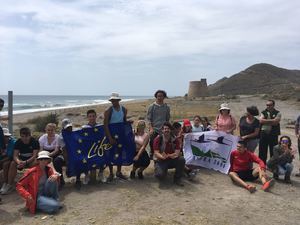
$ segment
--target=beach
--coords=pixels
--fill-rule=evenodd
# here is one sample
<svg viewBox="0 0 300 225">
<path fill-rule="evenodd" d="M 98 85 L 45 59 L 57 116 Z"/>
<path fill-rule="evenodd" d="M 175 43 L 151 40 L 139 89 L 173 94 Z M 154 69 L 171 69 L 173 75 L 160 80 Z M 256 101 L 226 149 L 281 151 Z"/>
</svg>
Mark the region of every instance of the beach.
<svg viewBox="0 0 300 225">
<path fill-rule="evenodd" d="M 278 181 L 270 192 L 263 192 L 260 188 L 260 184 L 256 183 L 258 191 L 252 194 L 232 183 L 228 176 L 212 170 L 200 168 L 195 181 L 184 180 L 184 188 L 172 185 L 172 177 L 173 171 L 170 172 L 166 183 L 161 184 L 153 177 L 153 161 L 145 171 L 145 179 L 124 181 L 118 180 L 113 184 L 84 185 L 79 192 L 74 187 L 74 178 L 66 178 L 66 184 L 60 193 L 60 199 L 65 207 L 56 215 L 48 215 L 41 213 L 30 215 L 26 209 L 23 199 L 15 192 L 2 197 L 2 204 L 0 208 L 0 224 L 92 224 L 173 224 L 217 224 L 250 224 L 263 224 L 267 225 L 282 224 L 299 224 L 300 218 L 300 178 L 293 176 L 299 170 L 299 159 L 298 155 L 293 162 L 294 168 L 292 179 L 292 186 Z M 166 100 L 171 109 L 171 121 L 180 121 L 185 118 L 192 119 L 194 115 L 207 116 L 212 122 L 217 114 L 220 103 L 225 102 L 229 103 L 232 115 L 238 120 L 246 111 L 246 106 L 255 105 L 262 111 L 265 107 L 266 100 L 261 96 L 240 96 L 233 99 L 225 99 L 221 97 L 211 97 L 188 100 L 183 97 L 174 97 Z M 14 115 L 14 125 L 15 135 L 22 126 L 33 126 L 33 124 L 27 124 L 28 120 L 33 118 L 51 113 L 56 113 L 60 121 L 65 118 L 70 118 L 76 128 L 86 123 L 86 111 L 92 108 L 96 110 L 99 123 L 102 123 L 104 110 L 110 105 L 106 104 L 96 104 L 91 106 L 84 106 L 69 108 L 57 109 L 49 111 L 18 114 Z M 293 100 L 277 101 L 275 107 L 282 112 L 281 128 L 282 134 L 288 135 L 292 138 L 293 148 L 296 148 L 296 141 L 293 127 L 293 123 L 300 112 L 300 102 Z M 155 99 L 141 99 L 122 103 L 128 110 L 128 119 L 135 121 L 145 118 L 148 107 Z M 128 175 L 132 167 L 124 167 L 124 173 Z M 2 124 L 8 122 L 4 120 Z"/>
</svg>

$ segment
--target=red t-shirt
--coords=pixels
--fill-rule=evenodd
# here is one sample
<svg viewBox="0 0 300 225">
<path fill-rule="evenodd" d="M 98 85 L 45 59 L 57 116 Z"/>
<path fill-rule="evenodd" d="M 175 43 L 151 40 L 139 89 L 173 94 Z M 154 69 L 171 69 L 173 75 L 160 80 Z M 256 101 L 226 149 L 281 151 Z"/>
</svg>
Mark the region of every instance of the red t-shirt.
<svg viewBox="0 0 300 225">
<path fill-rule="evenodd" d="M 252 169 L 250 166 L 254 161 L 255 163 L 259 164 L 260 168 L 265 169 L 265 163 L 257 156 L 253 153 L 249 151 L 246 150 L 244 153 L 241 153 L 237 150 L 233 150 L 231 153 L 230 160 L 231 166 L 230 171 L 236 172 L 240 171 L 244 171 Z"/>
<path fill-rule="evenodd" d="M 176 138 L 175 140 L 172 138 L 170 138 L 168 142 L 165 144 L 165 148 L 164 152 L 167 154 L 171 154 L 175 152 L 175 150 L 179 150 L 180 148 L 180 143 L 178 139 Z M 161 136 L 159 135 L 154 139 L 153 146 L 154 151 L 159 151 L 161 147 L 162 142 L 161 144 L 160 142 Z M 171 139 L 172 139 L 173 143 L 172 145 Z"/>
</svg>

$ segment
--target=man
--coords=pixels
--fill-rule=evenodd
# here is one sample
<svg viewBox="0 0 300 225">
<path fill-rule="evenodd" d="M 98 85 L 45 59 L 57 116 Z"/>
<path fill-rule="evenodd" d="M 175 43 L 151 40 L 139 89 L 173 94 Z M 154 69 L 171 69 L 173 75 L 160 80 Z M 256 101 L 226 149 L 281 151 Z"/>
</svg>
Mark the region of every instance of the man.
<svg viewBox="0 0 300 225">
<path fill-rule="evenodd" d="M 300 115 L 299 115 L 296 121 L 295 126 L 295 134 L 298 141 L 298 147 L 299 159 L 300 157 Z M 299 168 L 299 173 L 296 174 L 297 177 L 300 177 L 300 170 Z"/>
<path fill-rule="evenodd" d="M 179 186 L 183 186 L 183 183 L 181 182 L 181 178 L 183 174 L 185 163 L 185 159 L 181 156 L 180 151 L 180 144 L 179 140 L 171 135 L 172 126 L 169 122 L 165 122 L 162 127 L 162 134 L 157 136 L 154 140 L 153 147 L 154 151 L 155 171 L 155 176 L 160 180 L 164 179 L 167 175 L 167 170 L 171 168 L 175 168 L 174 180 L 174 184 Z"/>
<path fill-rule="evenodd" d="M 5 149 L 4 140 L 4 138 L 3 129 L 1 125 L 1 120 L 0 122 L 0 153 Z M 4 101 L 1 97 L 0 100 L 0 110 L 1 112 L 4 106 Z"/>
<path fill-rule="evenodd" d="M 156 101 L 149 106 L 147 114 L 147 120 L 149 121 L 150 141 L 150 150 L 151 148 L 150 156 L 151 160 L 153 156 L 153 142 L 157 135 L 159 135 L 161 131 L 162 126 L 165 122 L 169 122 L 170 118 L 170 110 L 169 106 L 165 103 L 164 104 L 164 99 L 167 98 L 167 93 L 163 90 L 157 90 L 154 95 L 156 99 Z"/>
<path fill-rule="evenodd" d="M 261 190 L 267 191 L 274 183 L 274 179 L 267 180 L 268 178 L 265 169 L 266 169 L 265 164 L 262 160 L 253 153 L 249 151 L 245 148 L 245 142 L 242 140 L 237 143 L 237 149 L 231 152 L 230 160 L 231 166 L 230 170 L 229 175 L 233 182 L 234 182 L 248 190 L 251 194 L 256 191 L 256 186 L 248 184 L 244 181 L 255 181 L 259 177 L 263 185 Z M 260 165 L 253 170 L 252 166 L 253 161 L 254 162 Z"/>
<path fill-rule="evenodd" d="M 58 212 L 62 207 L 58 200 L 58 182 L 60 174 L 54 171 L 49 165 L 51 158 L 48 151 L 42 151 L 38 153 L 37 161 L 37 165 L 27 171 L 24 175 L 19 181 L 16 186 L 18 192 L 26 201 L 26 206 L 33 215 L 37 210 L 39 210 L 51 214 Z"/>
<path fill-rule="evenodd" d="M 117 143 L 116 139 L 112 136 L 108 126 L 109 124 L 126 122 L 127 110 L 125 107 L 120 105 L 121 98 L 120 97 L 118 93 L 112 93 L 109 99 L 109 100 L 112 104 L 112 106 L 105 110 L 104 115 L 104 128 L 105 134 L 108 139 L 110 144 L 112 145 L 116 145 Z M 121 179 L 127 180 L 127 177 L 122 174 L 121 169 L 122 165 L 117 165 L 117 169 L 116 176 Z M 107 179 L 108 182 L 112 182 L 114 177 L 113 170 L 113 165 L 109 165 L 110 174 L 108 178 Z"/>
<path fill-rule="evenodd" d="M 92 128 L 96 127 L 94 126 L 98 126 L 101 124 L 97 124 L 96 119 L 97 121 L 97 114 L 95 110 L 93 109 L 91 109 L 87 111 L 87 116 L 88 122 L 87 124 L 82 126 L 83 129 Z M 91 170 L 90 171 L 90 178 L 89 180 L 88 173 L 89 172 L 86 172 L 84 182 L 82 183 L 87 184 L 90 182 L 92 183 L 96 183 L 96 171 L 97 170 L 93 169 Z M 104 168 L 101 168 L 99 174 L 99 178 L 100 176 L 103 180 L 103 172 Z"/>
<path fill-rule="evenodd" d="M 10 162 L 8 173 L 8 181 L 6 187 L 6 189 L 0 194 L 6 194 L 10 193 L 13 189 L 14 180 L 16 176 L 17 172 L 17 168 L 18 170 L 22 170 L 25 168 L 30 168 L 36 165 L 36 158 L 40 148 L 39 143 L 39 142 L 32 137 L 30 129 L 26 127 L 24 127 L 20 129 L 20 137 L 16 142 L 14 148 L 14 153 L 13 158 L 14 160 Z"/>
<path fill-rule="evenodd" d="M 268 146 L 270 150 L 270 157 L 274 156 L 273 155 L 273 147 L 278 144 L 278 137 L 280 134 L 280 127 L 281 113 L 273 107 L 275 107 L 275 101 L 273 100 L 268 100 L 266 106 L 268 107 L 263 111 L 262 110 L 261 115 L 259 119 L 260 121 L 261 127 L 260 131 L 259 152 L 259 158 L 263 160 L 265 164 L 266 163 L 268 152 Z"/>
</svg>

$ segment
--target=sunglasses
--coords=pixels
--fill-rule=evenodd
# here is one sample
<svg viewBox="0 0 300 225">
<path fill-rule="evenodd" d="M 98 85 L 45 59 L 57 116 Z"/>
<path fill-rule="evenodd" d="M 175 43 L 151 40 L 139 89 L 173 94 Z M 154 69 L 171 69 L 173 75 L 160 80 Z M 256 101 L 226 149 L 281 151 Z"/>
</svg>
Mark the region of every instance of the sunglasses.
<svg viewBox="0 0 300 225">
<path fill-rule="evenodd" d="M 286 144 L 290 143 L 288 142 L 290 141 L 285 139 L 280 141 L 282 142 L 280 143 Z"/>
<path fill-rule="evenodd" d="M 266 104 L 266 106 L 273 106 L 273 104 Z"/>
</svg>

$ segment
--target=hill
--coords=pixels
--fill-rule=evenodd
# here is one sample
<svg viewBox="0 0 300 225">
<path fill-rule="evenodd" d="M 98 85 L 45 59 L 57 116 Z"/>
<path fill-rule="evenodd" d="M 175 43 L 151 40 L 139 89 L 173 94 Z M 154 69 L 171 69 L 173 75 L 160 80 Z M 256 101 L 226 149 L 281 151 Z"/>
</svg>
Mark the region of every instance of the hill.
<svg viewBox="0 0 300 225">
<path fill-rule="evenodd" d="M 208 87 L 211 95 L 218 95 L 223 94 L 227 95 L 246 94 L 268 94 L 272 95 L 290 97 L 299 97 L 300 89 L 300 70 L 292 70 L 281 68 L 269 64 L 263 63 L 259 63 L 251 66 L 243 71 L 233 75 L 229 78 L 225 77 L 216 82 Z"/>
</svg>

